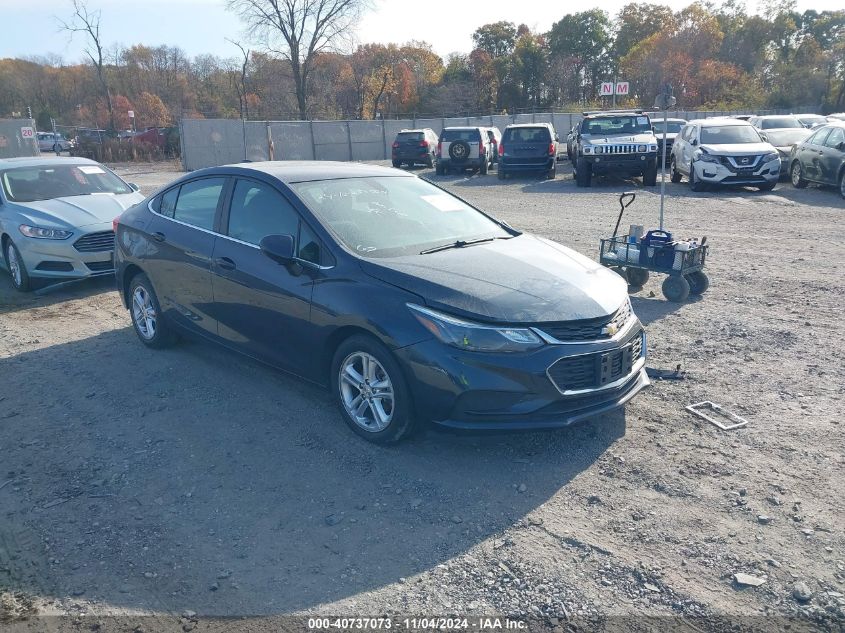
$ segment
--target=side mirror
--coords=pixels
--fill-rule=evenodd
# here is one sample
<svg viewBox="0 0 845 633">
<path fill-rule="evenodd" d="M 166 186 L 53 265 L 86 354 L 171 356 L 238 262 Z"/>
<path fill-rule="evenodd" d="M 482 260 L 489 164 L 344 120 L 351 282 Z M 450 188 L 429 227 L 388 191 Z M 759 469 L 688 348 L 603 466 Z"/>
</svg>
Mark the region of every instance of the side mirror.
<svg viewBox="0 0 845 633">
<path fill-rule="evenodd" d="M 843 142 L 838 143 L 837 148 L 839 151 L 845 151 L 845 141 L 841 141 Z"/>
<path fill-rule="evenodd" d="M 761 132 L 760 135 L 761 139 L 764 141 L 768 141 L 768 138 L 766 134 Z"/>
<path fill-rule="evenodd" d="M 131 183 L 127 183 L 131 189 L 135 192 L 137 192 L 141 189 L 140 188 L 137 184 L 133 183 L 129 182 Z"/>
<path fill-rule="evenodd" d="M 286 265 L 292 263 L 294 259 L 294 239 L 292 235 L 286 234 L 276 234 L 263 237 L 259 244 L 259 248 L 264 254 L 278 263 Z"/>
<path fill-rule="evenodd" d="M 560 142 L 560 139 L 558 134 L 555 134 L 554 137 L 555 142 Z"/>
<path fill-rule="evenodd" d="M 698 140 L 694 138 L 693 138 L 691 142 L 691 145 L 696 146 L 698 145 Z"/>
</svg>

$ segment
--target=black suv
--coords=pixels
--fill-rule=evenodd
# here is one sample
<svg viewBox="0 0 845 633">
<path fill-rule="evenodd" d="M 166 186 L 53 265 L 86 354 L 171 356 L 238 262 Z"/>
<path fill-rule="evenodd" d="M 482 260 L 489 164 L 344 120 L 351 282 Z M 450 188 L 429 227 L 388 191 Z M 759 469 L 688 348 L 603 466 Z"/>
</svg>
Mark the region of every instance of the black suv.
<svg viewBox="0 0 845 633">
<path fill-rule="evenodd" d="M 584 118 L 577 129 L 572 152 L 577 186 L 589 188 L 593 174 L 615 174 L 627 176 L 642 176 L 644 186 L 656 186 L 658 162 L 658 143 L 649 118 L 642 110 L 621 111 L 583 112 Z"/>
<path fill-rule="evenodd" d="M 488 136 L 487 128 L 475 127 L 448 127 L 443 129 L 440 135 L 437 150 L 436 174 L 441 175 L 452 170 L 461 171 L 468 169 L 478 170 L 480 174 L 486 175 L 493 162 L 493 143 Z"/>
<path fill-rule="evenodd" d="M 438 138 L 435 132 L 429 128 L 423 129 L 403 129 L 397 135 L 392 145 L 392 150 L 391 154 L 393 167 L 398 168 L 404 163 L 411 167 L 420 162 L 428 167 L 433 167 Z"/>
<path fill-rule="evenodd" d="M 510 174 L 518 172 L 541 172 L 551 179 L 555 178 L 556 172 L 557 136 L 551 124 L 540 123 L 536 124 L 513 124 L 506 127 L 499 145 L 499 156 L 498 175 L 499 179 L 504 179 Z"/>
</svg>

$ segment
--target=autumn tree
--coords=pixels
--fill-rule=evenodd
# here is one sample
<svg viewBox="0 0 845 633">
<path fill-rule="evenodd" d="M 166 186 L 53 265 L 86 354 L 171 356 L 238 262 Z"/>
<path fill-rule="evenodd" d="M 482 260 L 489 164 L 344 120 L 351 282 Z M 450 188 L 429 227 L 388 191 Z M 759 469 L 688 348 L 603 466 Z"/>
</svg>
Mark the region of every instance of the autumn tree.
<svg viewBox="0 0 845 633">
<path fill-rule="evenodd" d="M 140 94 L 135 102 L 135 115 L 140 127 L 164 127 L 169 125 L 170 119 L 169 113 L 161 98 L 154 94 L 145 91 Z"/>
</svg>

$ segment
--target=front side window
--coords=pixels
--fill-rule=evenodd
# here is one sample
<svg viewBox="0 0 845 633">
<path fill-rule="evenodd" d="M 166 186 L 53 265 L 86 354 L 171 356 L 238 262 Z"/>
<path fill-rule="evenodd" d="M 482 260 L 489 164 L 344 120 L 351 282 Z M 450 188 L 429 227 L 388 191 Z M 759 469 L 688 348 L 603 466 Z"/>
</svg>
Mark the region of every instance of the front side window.
<svg viewBox="0 0 845 633">
<path fill-rule="evenodd" d="M 177 220 L 209 231 L 214 229 L 214 221 L 219 200 L 225 182 L 225 178 L 206 178 L 183 184 L 179 189 L 178 195 L 172 217 Z"/>
<path fill-rule="evenodd" d="M 827 138 L 824 143 L 825 146 L 831 148 L 837 148 L 838 150 L 838 145 L 844 141 L 845 141 L 845 131 L 841 128 L 832 128 L 831 132 Z"/>
<path fill-rule="evenodd" d="M 13 202 L 29 202 L 67 197 L 108 194 L 112 195 L 133 193 L 132 189 L 116 175 L 104 167 L 96 164 L 68 164 L 21 167 L 0 171 L 0 180 L 6 197 Z"/>
<path fill-rule="evenodd" d="M 512 237 L 510 233 L 491 219 L 450 194 L 421 179 L 410 177 L 373 177 L 326 180 L 296 183 L 290 186 L 328 230 L 350 249 L 363 257 L 387 257 L 419 254 L 422 250 L 459 241 Z"/>
<path fill-rule="evenodd" d="M 266 235 L 284 234 L 296 236 L 299 219 L 298 214 L 289 202 L 277 191 L 268 185 L 252 181 L 239 179 L 235 184 L 229 215 L 228 236 L 257 246 Z"/>
<path fill-rule="evenodd" d="M 832 128 L 821 128 L 808 139 L 807 143 L 814 145 L 823 145 L 826 139 Z"/>
</svg>

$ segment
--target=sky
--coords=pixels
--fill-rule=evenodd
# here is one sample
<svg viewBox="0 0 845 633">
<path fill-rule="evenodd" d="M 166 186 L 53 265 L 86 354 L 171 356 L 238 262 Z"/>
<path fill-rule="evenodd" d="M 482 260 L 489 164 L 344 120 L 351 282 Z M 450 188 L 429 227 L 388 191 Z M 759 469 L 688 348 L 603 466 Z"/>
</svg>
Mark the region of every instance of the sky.
<svg viewBox="0 0 845 633">
<path fill-rule="evenodd" d="M 430 0 L 413 4 L 407 0 L 371 0 L 372 8 L 364 16 L 357 29 L 356 42 L 402 43 L 412 39 L 429 41 L 442 58 L 453 52 L 469 52 L 472 47 L 471 34 L 479 25 L 502 20 L 526 24 L 534 31 L 546 31 L 566 13 L 598 7 L 613 15 L 630 0 L 604 0 L 600 2 L 558 3 L 548 0 Z M 243 26 L 235 15 L 225 9 L 225 0 L 88 0 L 89 8 L 102 10 L 101 28 L 106 44 L 178 45 L 190 56 L 209 53 L 225 57 L 237 57 L 238 51 L 227 39 L 244 40 Z M 68 20 L 72 13 L 70 0 L 0 0 L 0 57 L 37 57 L 55 53 L 71 63 L 82 59 L 84 39 L 78 34 L 72 39 L 59 29 L 58 18 Z M 833 10 L 842 8 L 842 0 L 797 0 L 798 9 Z M 690 4 L 691 0 L 662 0 L 676 10 Z M 749 0 L 748 7 L 757 6 L 754 0 Z"/>
</svg>

